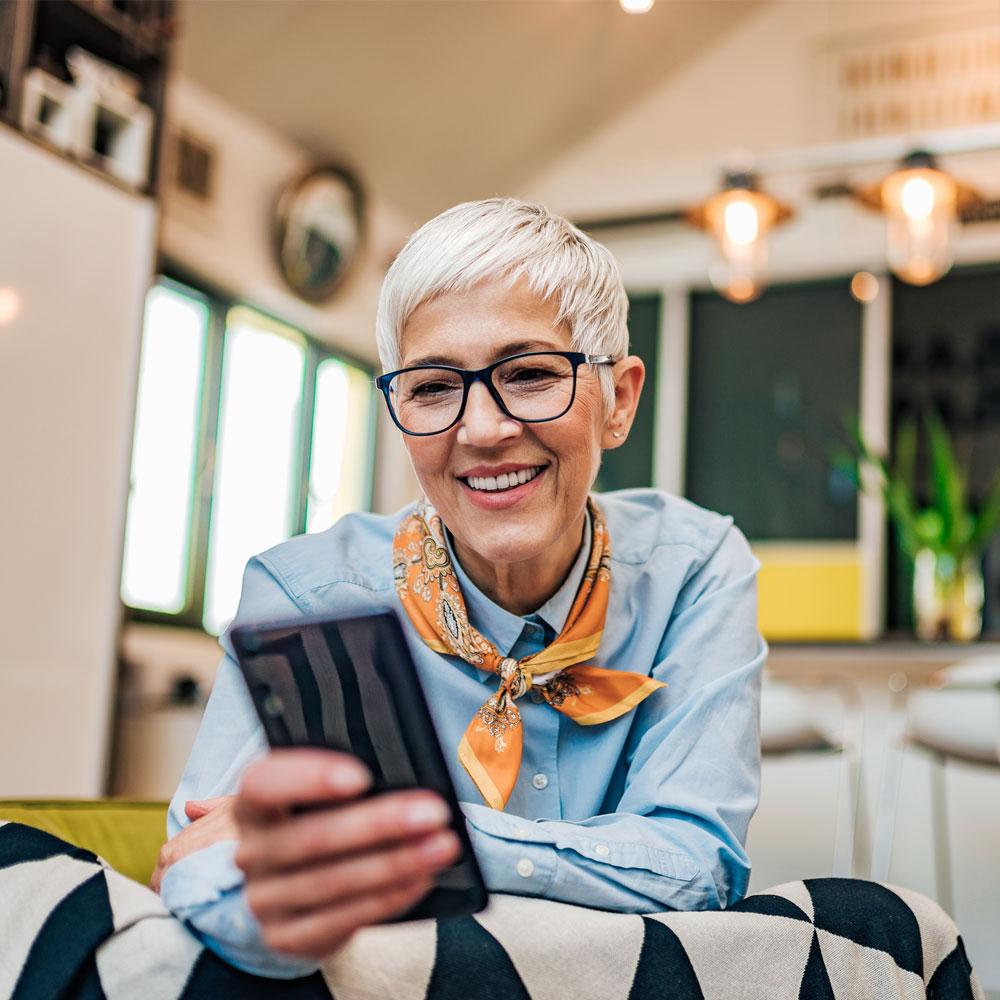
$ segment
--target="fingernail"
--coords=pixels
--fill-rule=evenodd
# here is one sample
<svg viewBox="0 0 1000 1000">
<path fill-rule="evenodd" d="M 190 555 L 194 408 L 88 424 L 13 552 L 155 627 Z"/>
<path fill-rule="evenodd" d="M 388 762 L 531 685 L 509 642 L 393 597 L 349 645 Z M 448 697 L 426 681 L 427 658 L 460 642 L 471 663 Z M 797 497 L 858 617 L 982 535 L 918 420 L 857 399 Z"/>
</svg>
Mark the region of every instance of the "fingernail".
<svg viewBox="0 0 1000 1000">
<path fill-rule="evenodd" d="M 360 768 L 347 766 L 337 766 L 329 771 L 327 775 L 328 784 L 334 789 L 341 792 L 357 792 L 368 786 L 370 782 L 370 777 L 368 773 Z"/>
<path fill-rule="evenodd" d="M 439 799 L 422 799 L 408 807 L 405 813 L 405 821 L 413 829 L 426 829 L 442 825 L 450 819 L 450 810 L 446 803 Z"/>
<path fill-rule="evenodd" d="M 453 855 L 457 839 L 451 831 L 442 831 L 421 844 L 418 849 L 423 856 L 433 862 L 443 860 Z"/>
</svg>

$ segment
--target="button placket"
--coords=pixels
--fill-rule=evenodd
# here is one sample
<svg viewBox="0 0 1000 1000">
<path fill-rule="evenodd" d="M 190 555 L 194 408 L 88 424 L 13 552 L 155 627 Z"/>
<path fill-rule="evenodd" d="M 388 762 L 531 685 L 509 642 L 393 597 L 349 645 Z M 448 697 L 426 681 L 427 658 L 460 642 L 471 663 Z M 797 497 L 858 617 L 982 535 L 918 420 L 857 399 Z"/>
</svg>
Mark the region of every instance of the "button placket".
<svg viewBox="0 0 1000 1000">
<path fill-rule="evenodd" d="M 536 709 L 533 704 L 529 710 L 532 714 L 528 725 L 534 730 L 525 740 L 525 756 L 522 762 L 524 781 L 530 780 L 531 787 L 526 789 L 528 807 L 535 817 L 561 818 L 558 789 L 557 752 L 562 715 L 545 704 Z"/>
</svg>

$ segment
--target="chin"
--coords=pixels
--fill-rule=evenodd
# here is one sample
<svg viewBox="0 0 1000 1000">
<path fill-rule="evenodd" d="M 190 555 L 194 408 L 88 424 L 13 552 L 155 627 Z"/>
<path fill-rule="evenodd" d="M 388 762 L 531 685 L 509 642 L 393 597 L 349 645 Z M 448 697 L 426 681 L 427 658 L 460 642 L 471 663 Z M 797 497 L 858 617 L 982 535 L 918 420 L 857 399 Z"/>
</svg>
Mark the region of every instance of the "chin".
<svg viewBox="0 0 1000 1000">
<path fill-rule="evenodd" d="M 449 530 L 482 558 L 494 563 L 512 563 L 521 562 L 537 557 L 554 542 L 559 533 L 558 525 L 543 523 L 548 519 L 536 512 L 531 517 L 521 512 L 485 512 L 475 511 L 473 515 L 461 518 L 458 527 L 448 524 Z"/>
</svg>

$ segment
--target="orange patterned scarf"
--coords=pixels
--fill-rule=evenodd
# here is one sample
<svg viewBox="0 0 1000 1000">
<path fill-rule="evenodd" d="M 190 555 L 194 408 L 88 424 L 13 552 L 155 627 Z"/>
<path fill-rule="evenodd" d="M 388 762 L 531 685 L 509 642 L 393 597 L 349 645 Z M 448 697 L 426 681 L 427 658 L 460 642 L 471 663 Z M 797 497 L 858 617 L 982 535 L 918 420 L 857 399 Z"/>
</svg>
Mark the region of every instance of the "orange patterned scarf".
<svg viewBox="0 0 1000 1000">
<path fill-rule="evenodd" d="M 588 499 L 592 528 L 592 541 L 587 569 L 561 633 L 547 648 L 518 660 L 504 657 L 469 621 L 465 603 L 445 543 L 444 528 L 440 517 L 426 499 L 397 528 L 393 548 L 394 578 L 399 599 L 425 643 L 436 652 L 458 656 L 479 669 L 495 672 L 502 679 L 499 688 L 475 714 L 459 746 L 458 757 L 489 806 L 503 810 L 515 785 L 521 763 L 523 742 L 521 717 L 514 701 L 535 686 L 549 705 L 581 725 L 596 725 L 623 715 L 665 684 L 642 674 L 580 665 L 596 654 L 602 637 L 610 591 L 610 545 L 604 516 L 592 499 Z"/>
</svg>

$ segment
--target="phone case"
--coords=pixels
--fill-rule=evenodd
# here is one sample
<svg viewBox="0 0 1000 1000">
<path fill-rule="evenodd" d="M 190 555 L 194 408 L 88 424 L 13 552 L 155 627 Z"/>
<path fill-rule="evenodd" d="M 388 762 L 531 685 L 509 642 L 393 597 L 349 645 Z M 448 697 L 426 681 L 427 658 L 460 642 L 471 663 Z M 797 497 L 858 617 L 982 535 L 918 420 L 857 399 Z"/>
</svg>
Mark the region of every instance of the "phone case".
<svg viewBox="0 0 1000 1000">
<path fill-rule="evenodd" d="M 237 659 L 271 747 L 305 746 L 329 748 L 357 755 L 370 770 L 374 781 L 370 794 L 415 787 L 431 788 L 448 802 L 452 812 L 451 828 L 462 842 L 462 854 L 453 865 L 437 874 L 433 889 L 413 908 L 387 922 L 394 922 L 469 914 L 485 908 L 488 897 L 434 724 L 399 622 L 392 613 L 341 620 L 302 618 L 291 622 L 239 625 L 229 633 Z"/>
</svg>

